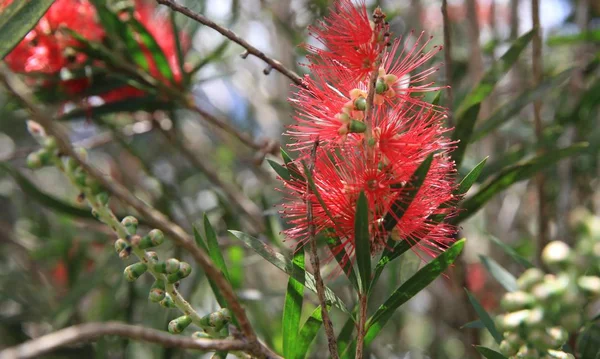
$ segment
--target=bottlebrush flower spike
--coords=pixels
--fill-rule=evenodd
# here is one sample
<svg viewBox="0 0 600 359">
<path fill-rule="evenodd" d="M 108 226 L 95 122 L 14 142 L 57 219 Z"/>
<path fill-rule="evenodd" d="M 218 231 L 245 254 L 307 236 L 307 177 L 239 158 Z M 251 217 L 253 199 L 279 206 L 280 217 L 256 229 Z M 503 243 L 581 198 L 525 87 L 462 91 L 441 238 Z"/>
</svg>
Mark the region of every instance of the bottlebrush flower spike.
<svg viewBox="0 0 600 359">
<path fill-rule="evenodd" d="M 425 102 L 414 94 L 441 89 L 427 79 L 437 68 L 428 68 L 419 71 L 442 47 L 426 50 L 431 40 L 419 35 L 411 46 L 397 40 L 387 49 L 389 33 L 381 11 L 375 11 L 373 23 L 369 22 L 364 3 L 355 8 L 349 0 L 337 0 L 330 11 L 331 15 L 311 31 L 326 48 L 307 47 L 312 52 L 308 57 L 313 77 L 306 76 L 303 84 L 290 100 L 296 111 L 295 122 L 286 133 L 294 142 L 290 146 L 298 152 L 300 161 L 315 161 L 312 176 L 321 200 L 307 187 L 304 171 L 295 169 L 295 175 L 284 181 L 283 193 L 286 201 L 282 206 L 282 216 L 291 226 L 284 234 L 294 242 L 306 242 L 309 238 L 308 207 L 312 212 L 312 222 L 317 233 L 339 237 L 340 243 L 333 253 L 345 250 L 353 261 L 355 247 L 354 220 L 359 193 L 364 192 L 367 198 L 372 252 L 381 251 L 389 238 L 417 242 L 422 252 L 433 255 L 448 247 L 457 228 L 431 219 L 440 215 L 448 217 L 455 213 L 455 167 L 449 156 L 454 144 L 445 137 L 445 110 Z M 434 158 L 418 192 L 411 188 L 413 174 L 431 154 Z M 398 218 L 393 210 L 399 204 L 404 204 L 404 213 Z M 397 223 L 391 228 L 385 218 L 392 214 Z M 316 140 L 320 144 L 314 156 L 309 153 Z M 291 167 L 304 168 L 301 163 L 287 164 L 291 173 Z M 369 93 L 373 94 L 372 104 L 368 103 Z M 406 197 L 413 192 L 415 197 Z"/>
</svg>

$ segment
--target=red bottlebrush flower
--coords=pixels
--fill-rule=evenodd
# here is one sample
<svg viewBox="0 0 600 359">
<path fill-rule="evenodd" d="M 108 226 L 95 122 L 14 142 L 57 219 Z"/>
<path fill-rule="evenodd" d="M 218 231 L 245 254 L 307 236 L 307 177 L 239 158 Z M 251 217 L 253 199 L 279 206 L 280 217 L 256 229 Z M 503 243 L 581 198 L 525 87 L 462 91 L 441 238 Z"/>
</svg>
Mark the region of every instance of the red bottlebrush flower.
<svg viewBox="0 0 600 359">
<path fill-rule="evenodd" d="M 88 0 L 57 0 L 39 22 L 13 50 L 5 59 L 7 64 L 11 70 L 21 73 L 35 73 L 56 74 L 63 68 L 73 68 L 82 64 L 86 60 L 84 55 L 73 52 L 70 48 L 77 45 L 77 41 L 70 36 L 59 30 L 65 28 L 75 31 L 90 41 L 99 41 L 104 35 L 104 31 L 97 20 L 95 8 Z M 13 3 L 13 0 L 5 0 L 0 3 L 0 10 Z"/>
</svg>

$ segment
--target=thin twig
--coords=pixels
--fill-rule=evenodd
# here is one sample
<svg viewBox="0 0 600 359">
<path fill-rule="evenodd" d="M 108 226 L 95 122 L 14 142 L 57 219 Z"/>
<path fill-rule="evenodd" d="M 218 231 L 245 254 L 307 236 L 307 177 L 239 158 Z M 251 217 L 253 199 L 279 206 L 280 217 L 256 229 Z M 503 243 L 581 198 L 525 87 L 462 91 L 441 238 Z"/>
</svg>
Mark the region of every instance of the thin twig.
<svg viewBox="0 0 600 359">
<path fill-rule="evenodd" d="M 172 347 L 210 351 L 245 351 L 251 348 L 250 344 L 241 340 L 232 340 L 196 339 L 188 337 L 169 334 L 158 330 L 113 321 L 111 322 L 89 323 L 72 326 L 28 341 L 17 346 L 6 349 L 0 352 L 0 359 L 21 359 L 38 357 L 51 352 L 58 348 L 72 344 L 84 342 L 105 336 L 113 335 L 146 342 L 158 344 L 165 347 Z"/>
<path fill-rule="evenodd" d="M 181 152 L 188 161 L 205 175 L 211 183 L 222 190 L 229 201 L 241 212 L 246 214 L 255 232 L 261 232 L 264 228 L 264 224 L 262 220 L 262 211 L 246 196 L 234 186 L 222 180 L 218 174 L 216 169 L 209 163 L 205 161 L 198 155 L 193 153 L 184 142 L 181 138 L 177 138 L 163 129 L 155 118 L 155 126 L 167 141 L 180 152 Z"/>
<path fill-rule="evenodd" d="M 265 356 L 272 356 L 269 350 L 261 346 L 244 310 L 237 298 L 231 286 L 220 271 L 213 264 L 207 254 L 200 250 L 190 236 L 179 226 L 171 222 L 161 213 L 136 197 L 121 185 L 106 176 L 81 158 L 72 147 L 68 137 L 56 128 L 55 122 L 37 107 L 24 84 L 3 68 L 0 72 L 0 79 L 11 94 L 17 97 L 29 111 L 35 121 L 42 125 L 48 134 L 55 137 L 58 146 L 62 153 L 74 159 L 90 177 L 96 180 L 111 194 L 134 209 L 144 217 L 149 225 L 161 230 L 179 246 L 187 250 L 209 278 L 213 280 L 228 304 L 229 308 L 238 321 L 242 333 L 247 341 L 253 345 L 251 352 L 261 357 Z"/>
<path fill-rule="evenodd" d="M 549 240 L 548 234 L 549 212 L 546 204 L 545 185 L 545 177 L 542 171 L 537 173 L 535 180 L 537 189 L 538 201 L 538 233 L 537 254 L 536 259 L 540 265 L 541 252 Z M 534 35 L 532 41 L 532 67 L 534 86 L 540 85 L 542 78 L 542 50 L 541 33 L 539 11 L 539 0 L 532 0 L 531 4 L 532 16 L 532 23 L 534 30 Z M 538 100 L 533 103 L 534 116 L 533 119 L 536 137 L 538 144 L 538 154 L 543 153 L 543 128 L 541 118 L 541 110 L 542 102 Z"/>
<path fill-rule="evenodd" d="M 316 284 L 317 293 L 321 309 L 322 318 L 328 342 L 329 351 L 332 359 L 337 359 L 339 358 L 336 338 L 332 323 L 327 308 L 327 303 L 325 297 L 325 289 L 322 277 L 320 271 L 320 265 L 317 248 L 315 228 L 313 220 L 313 216 L 312 205 L 309 199 L 309 195 L 311 191 L 310 186 L 307 181 L 307 195 L 306 200 L 307 212 L 308 230 L 311 253 L 311 264 L 313 268 L 314 276 Z M 307 167 L 309 172 L 312 174 L 316 160 L 316 154 L 319 142 L 318 138 L 315 142 L 312 150 L 310 162 Z"/>
<path fill-rule="evenodd" d="M 215 30 L 232 41 L 243 47 L 247 51 L 241 56 L 244 58 L 251 54 L 264 61 L 268 65 L 264 72 L 267 76 L 272 68 L 279 72 L 293 81 L 296 85 L 303 86 L 303 82 L 301 77 L 291 70 L 282 65 L 279 61 L 272 59 L 240 37 L 231 30 L 221 26 L 200 14 L 199 14 L 184 6 L 176 3 L 172 0 L 155 0 L 160 4 L 167 6 L 173 10 L 182 14 L 198 22 Z"/>
<path fill-rule="evenodd" d="M 447 123 L 450 128 L 454 126 L 453 113 L 452 109 L 454 104 L 452 82 L 452 64 L 451 49 L 452 44 L 451 39 L 450 22 L 447 7 L 447 0 L 442 0 L 442 4 L 441 9 L 443 21 L 444 54 L 446 83 L 448 87 L 446 91 L 448 104 Z"/>
</svg>

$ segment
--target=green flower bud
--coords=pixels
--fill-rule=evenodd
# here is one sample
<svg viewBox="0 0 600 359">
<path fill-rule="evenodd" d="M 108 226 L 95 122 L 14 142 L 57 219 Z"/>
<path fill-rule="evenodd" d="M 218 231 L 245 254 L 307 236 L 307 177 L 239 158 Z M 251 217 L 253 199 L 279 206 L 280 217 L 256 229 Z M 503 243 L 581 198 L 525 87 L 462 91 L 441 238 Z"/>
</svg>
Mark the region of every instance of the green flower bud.
<svg viewBox="0 0 600 359">
<path fill-rule="evenodd" d="M 572 258 L 572 251 L 570 247 L 565 243 L 560 241 L 552 241 L 545 247 L 542 253 L 542 260 L 547 266 L 552 267 L 559 268 L 563 268 L 571 262 Z"/>
<path fill-rule="evenodd" d="M 568 333 L 564 328 L 560 327 L 552 327 L 546 329 L 546 332 L 552 340 L 552 347 L 555 348 L 561 348 L 567 341 L 569 337 Z"/>
<path fill-rule="evenodd" d="M 161 230 L 155 229 L 154 229 L 141 239 L 139 246 L 141 249 L 145 249 L 154 247 L 158 246 L 164 242 L 164 235 Z"/>
<path fill-rule="evenodd" d="M 191 274 L 192 270 L 191 266 L 186 262 L 180 262 L 180 264 L 179 273 L 180 273 L 182 278 L 185 278 Z"/>
<path fill-rule="evenodd" d="M 42 167 L 43 163 L 39 153 L 35 152 L 28 154 L 26 161 L 27 165 L 28 168 L 33 169 L 38 169 Z"/>
<path fill-rule="evenodd" d="M 562 274 L 558 276 L 552 275 L 546 275 L 543 282 L 535 286 L 532 290 L 533 295 L 540 301 L 547 301 L 557 297 L 561 296 L 565 293 L 569 286 L 570 280 L 567 274 Z"/>
<path fill-rule="evenodd" d="M 173 300 L 169 295 L 165 294 L 164 300 L 160 301 L 160 305 L 166 308 L 177 308 L 177 307 Z"/>
<path fill-rule="evenodd" d="M 192 320 L 190 316 L 181 316 L 171 321 L 168 325 L 168 331 L 173 334 L 178 334 L 180 333 L 191 324 Z"/>
<path fill-rule="evenodd" d="M 108 204 L 110 197 L 108 193 L 106 192 L 100 192 L 100 193 L 96 195 L 96 199 L 101 205 L 105 206 Z"/>
<path fill-rule="evenodd" d="M 540 354 L 537 350 L 524 345 L 520 348 L 515 357 L 517 359 L 538 359 Z"/>
<path fill-rule="evenodd" d="M 506 340 L 502 340 L 502 341 L 499 346 L 499 348 L 502 354 L 506 356 L 512 356 L 516 354 L 519 348 L 519 346 L 515 346 L 510 343 Z"/>
<path fill-rule="evenodd" d="M 600 278 L 596 276 L 582 276 L 577 279 L 577 283 L 578 287 L 588 295 L 592 296 L 596 296 L 600 295 Z"/>
<path fill-rule="evenodd" d="M 48 152 L 52 152 L 56 150 L 58 146 L 57 145 L 56 139 L 53 137 L 46 137 L 43 142 L 43 146 Z"/>
<path fill-rule="evenodd" d="M 181 272 L 177 271 L 179 272 L 169 274 L 168 273 L 166 277 L 168 282 L 171 284 L 178 282 L 179 280 L 183 278 L 181 274 Z"/>
<path fill-rule="evenodd" d="M 164 282 L 160 280 L 156 280 L 152 286 L 149 293 L 149 301 L 157 303 L 165 299 L 165 286 Z"/>
<path fill-rule="evenodd" d="M 519 289 L 524 291 L 528 291 L 530 289 L 534 286 L 542 281 L 544 277 L 544 273 L 539 269 L 535 268 L 528 269 L 518 278 L 517 283 Z"/>
<path fill-rule="evenodd" d="M 172 274 L 178 272 L 180 267 L 180 263 L 177 259 L 173 258 L 169 258 L 165 263 L 166 273 Z"/>
<path fill-rule="evenodd" d="M 525 319 L 525 323 L 528 327 L 535 328 L 543 327 L 545 323 L 544 319 L 544 309 L 540 307 L 535 307 L 537 308 L 532 309 L 529 314 L 526 320 Z"/>
<path fill-rule="evenodd" d="M 64 160 L 66 168 L 66 169 L 68 172 L 72 172 L 79 168 L 79 164 L 74 158 L 70 157 L 69 157 Z"/>
<path fill-rule="evenodd" d="M 364 122 L 356 120 L 351 120 L 349 127 L 349 133 L 364 133 L 366 130 L 366 126 Z"/>
<path fill-rule="evenodd" d="M 141 275 L 145 273 L 147 269 L 147 265 L 143 263 L 139 262 L 134 264 L 133 264 L 125 268 L 124 273 L 125 277 L 128 281 L 132 282 L 139 278 Z"/>
<path fill-rule="evenodd" d="M 376 93 L 378 94 L 382 94 L 386 92 L 389 88 L 389 87 L 385 82 L 383 78 L 379 78 L 376 83 Z"/>
<path fill-rule="evenodd" d="M 126 248 L 120 252 L 119 251 L 119 256 L 121 259 L 125 259 L 129 258 L 129 257 L 131 253 L 131 247 L 128 247 Z"/>
<path fill-rule="evenodd" d="M 535 303 L 535 297 L 528 293 L 521 291 L 517 291 L 515 292 L 509 292 L 505 294 L 501 301 L 501 305 L 504 310 L 509 311 L 514 311 L 524 309 L 528 309 L 532 307 Z"/>
<path fill-rule="evenodd" d="M 156 252 L 152 251 L 147 251 L 147 256 L 150 262 L 151 263 L 153 264 L 158 263 L 159 259 L 158 255 Z"/>
<path fill-rule="evenodd" d="M 575 356 L 571 354 L 556 350 L 548 350 L 548 357 L 551 359 L 575 359 Z"/>
<path fill-rule="evenodd" d="M 527 338 L 529 343 L 533 344 L 534 347 L 539 350 L 544 351 L 554 347 L 552 338 L 545 331 L 541 329 L 536 329 L 529 332 Z"/>
<path fill-rule="evenodd" d="M 138 225 L 138 219 L 132 216 L 127 216 L 123 218 L 121 222 L 123 226 L 127 229 L 127 232 L 131 235 L 137 234 L 136 233 Z"/>
<path fill-rule="evenodd" d="M 500 322 L 501 323 L 501 327 L 507 330 L 511 330 L 511 331 L 516 329 L 520 326 L 525 323 L 529 316 L 532 310 L 521 310 L 506 314 L 503 316 Z"/>
<path fill-rule="evenodd" d="M 120 238 L 115 241 L 114 246 L 116 252 L 119 253 L 124 250 L 129 246 L 127 242 L 123 239 Z"/>
<path fill-rule="evenodd" d="M 365 98 L 361 96 L 354 100 L 354 109 L 360 111 L 365 111 L 366 109 L 367 102 Z"/>
</svg>

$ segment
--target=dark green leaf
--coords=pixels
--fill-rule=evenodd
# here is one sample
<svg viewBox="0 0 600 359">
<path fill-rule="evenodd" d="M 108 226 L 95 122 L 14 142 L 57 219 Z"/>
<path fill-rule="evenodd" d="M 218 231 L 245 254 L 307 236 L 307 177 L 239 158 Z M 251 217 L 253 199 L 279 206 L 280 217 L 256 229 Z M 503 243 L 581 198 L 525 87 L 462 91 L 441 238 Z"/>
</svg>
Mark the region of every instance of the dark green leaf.
<svg viewBox="0 0 600 359">
<path fill-rule="evenodd" d="M 476 320 L 467 323 L 460 327 L 463 328 L 471 328 L 480 329 L 484 329 L 485 327 L 481 321 L 482 320 Z"/>
<path fill-rule="evenodd" d="M 465 195 L 471 187 L 478 179 L 482 172 L 485 164 L 488 158 L 488 156 L 479 163 L 463 178 L 454 194 L 459 197 Z"/>
<path fill-rule="evenodd" d="M 309 348 L 311 344 L 314 340 L 318 332 L 322 325 L 322 315 L 321 306 L 318 306 L 312 313 L 310 317 L 306 321 L 299 332 L 298 341 L 296 344 L 296 350 L 293 356 L 289 356 L 289 358 L 304 359 L 309 352 Z M 284 355 L 284 357 L 288 357 Z"/>
<path fill-rule="evenodd" d="M 361 190 L 357 203 L 355 218 L 354 234 L 355 236 L 355 252 L 357 265 L 361 280 L 361 290 L 364 294 L 368 289 L 371 275 L 371 254 L 369 230 L 369 212 L 367 200 L 365 194 Z"/>
<path fill-rule="evenodd" d="M 349 346 L 352 342 L 352 335 L 356 326 L 355 322 L 354 322 L 352 317 L 349 317 L 338 335 L 337 339 L 338 349 L 339 353 L 345 353 Z M 351 357 L 355 357 L 353 353 L 350 353 Z"/>
<path fill-rule="evenodd" d="M 151 53 L 154 63 L 162 76 L 164 78 L 171 82 L 174 82 L 174 76 L 164 52 L 160 47 L 156 40 L 145 27 L 145 26 L 135 19 L 135 17 L 131 17 L 128 22 L 138 36 L 142 43 L 147 49 Z M 144 58 L 147 64 L 146 54 L 143 53 Z M 179 37 L 176 33 L 174 37 Z M 137 39 L 134 39 L 137 43 Z M 139 44 L 136 45 L 139 47 Z"/>
<path fill-rule="evenodd" d="M 518 253 L 511 247 L 497 238 L 488 234 L 486 237 L 500 247 L 505 253 L 511 257 L 517 262 L 526 268 L 531 268 L 535 266 L 533 264 Z"/>
<path fill-rule="evenodd" d="M 490 333 L 498 345 L 502 341 L 503 337 L 501 333 L 497 329 L 493 320 L 490 316 L 481 305 L 477 299 L 465 288 L 465 290 L 471 303 L 472 304 L 480 319 L 486 328 Z"/>
<path fill-rule="evenodd" d="M 60 120 L 67 120 L 90 116 L 101 116 L 115 113 L 126 112 L 146 111 L 150 112 L 158 110 L 169 110 L 174 105 L 164 102 L 157 101 L 157 99 L 152 97 L 140 97 L 138 98 L 129 98 L 126 100 L 108 103 L 95 107 L 79 109 L 69 112 L 60 118 Z"/>
<path fill-rule="evenodd" d="M 487 119 L 483 120 L 470 137 L 469 142 L 473 143 L 484 137 L 497 128 L 508 122 L 513 117 L 520 113 L 526 106 L 544 97 L 553 89 L 558 89 L 571 76 L 573 69 L 568 69 L 554 76 L 544 79 L 544 81 L 532 89 L 524 92 L 511 101 L 501 106 Z"/>
<path fill-rule="evenodd" d="M 517 39 L 513 43 L 506 53 L 485 73 L 482 79 L 479 83 L 464 99 L 456 112 L 457 124 L 466 112 L 466 111 L 474 105 L 481 103 L 486 98 L 490 95 L 495 86 L 503 75 L 507 73 L 508 71 L 517 60 L 521 53 L 527 46 L 533 37 L 535 29 L 528 32 Z"/>
<path fill-rule="evenodd" d="M 489 348 L 481 346 L 476 346 L 476 350 L 480 353 L 487 359 L 507 359 L 505 356 L 498 352 Z"/>
<path fill-rule="evenodd" d="M 331 252 L 334 256 L 340 267 L 344 272 L 355 289 L 359 291 L 359 286 L 354 267 L 352 261 L 350 257 L 341 243 L 340 239 L 334 233 L 326 233 L 326 241 Z"/>
<path fill-rule="evenodd" d="M 509 272 L 494 260 L 484 255 L 480 255 L 480 259 L 490 274 L 509 292 L 518 290 L 516 278 Z"/>
<path fill-rule="evenodd" d="M 383 327 L 392 316 L 395 311 L 403 304 L 426 287 L 451 265 L 456 259 L 461 252 L 464 246 L 465 240 L 461 239 L 453 244 L 453 245 L 421 269 L 392 293 L 392 294 L 368 321 L 367 326 L 367 332 L 365 338 L 365 346 L 369 345 L 379 333 Z"/>
<path fill-rule="evenodd" d="M 296 346 L 299 344 L 298 339 L 303 302 L 304 288 L 304 278 L 303 273 L 305 269 L 305 254 L 303 244 L 299 244 L 296 248 L 292 262 L 292 275 L 289 277 L 287 287 L 283 312 L 282 328 L 283 344 L 283 354 L 285 358 L 292 358 L 296 352 Z M 301 281 L 295 279 L 295 277 L 301 278 Z"/>
<path fill-rule="evenodd" d="M 222 308 L 227 308 L 227 302 L 222 295 L 219 288 L 214 281 L 210 278 L 208 278 L 209 283 L 217 301 Z M 196 244 L 202 249 L 210 256 L 209 250 L 206 244 L 197 230 L 194 225 L 193 232 Z"/>
<path fill-rule="evenodd" d="M 282 179 L 286 181 L 290 181 L 291 177 L 289 172 L 286 168 L 271 160 L 266 160 L 273 169 Z"/>
<path fill-rule="evenodd" d="M 478 183 L 482 183 L 490 177 L 503 169 L 507 167 L 515 164 L 524 158 L 527 152 L 524 146 L 520 145 L 515 145 L 510 148 L 504 152 L 501 156 L 492 162 L 488 163 L 483 169 L 481 174 L 478 179 Z"/>
<path fill-rule="evenodd" d="M 3 9 L 0 16 L 0 55 L 3 60 L 13 49 L 35 26 L 55 0 L 46 0 L 24 1 L 15 1 L 11 4 Z"/>
<path fill-rule="evenodd" d="M 222 273 L 229 282 L 229 276 L 228 272 L 217 238 L 216 234 L 206 214 L 203 215 L 203 221 L 206 239 L 208 248 L 208 252 L 212 260 L 216 266 Z"/>
<path fill-rule="evenodd" d="M 481 103 L 476 103 L 467 109 L 461 116 L 457 118 L 455 130 L 452 133 L 452 140 L 457 142 L 456 148 L 452 153 L 452 157 L 455 162 L 457 167 L 460 167 L 472 134 L 479 114 Z"/>
<path fill-rule="evenodd" d="M 576 351 L 578 354 L 577 358 L 585 358 L 596 359 L 600 357 L 600 324 L 596 323 L 592 323 L 585 328 L 577 337 L 576 347 Z"/>
<path fill-rule="evenodd" d="M 229 232 L 234 236 L 239 239 L 261 256 L 280 270 L 289 275 L 297 275 L 292 271 L 293 267 L 291 261 L 278 252 L 274 251 L 271 247 L 259 240 L 242 232 L 231 230 Z M 350 314 L 343 301 L 335 295 L 333 291 L 327 287 L 325 287 L 325 293 L 326 301 L 344 312 Z M 306 288 L 316 293 L 316 283 L 314 277 L 311 273 L 305 271 L 303 275 L 301 273 L 298 277 L 294 277 L 295 279 L 300 281 L 304 280 Z"/>
<path fill-rule="evenodd" d="M 474 214 L 489 200 L 498 193 L 506 189 L 515 183 L 529 178 L 541 170 L 555 163 L 564 158 L 582 153 L 587 149 L 588 145 L 584 143 L 580 143 L 565 148 L 552 150 L 537 156 L 532 159 L 510 167 L 503 170 L 485 186 L 479 190 L 476 194 L 462 202 L 458 216 L 453 218 L 453 223 L 460 223 Z"/>
<path fill-rule="evenodd" d="M 176 46 L 177 63 L 178 65 L 179 71 L 183 78 L 187 77 L 186 71 L 184 67 L 184 53 L 183 48 L 181 42 L 181 38 L 179 28 L 176 21 L 176 11 L 169 11 L 171 25 L 173 29 L 173 35 Z"/>
</svg>

